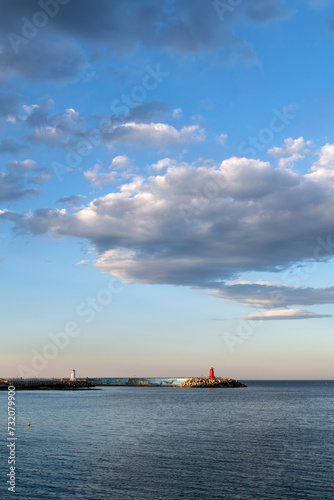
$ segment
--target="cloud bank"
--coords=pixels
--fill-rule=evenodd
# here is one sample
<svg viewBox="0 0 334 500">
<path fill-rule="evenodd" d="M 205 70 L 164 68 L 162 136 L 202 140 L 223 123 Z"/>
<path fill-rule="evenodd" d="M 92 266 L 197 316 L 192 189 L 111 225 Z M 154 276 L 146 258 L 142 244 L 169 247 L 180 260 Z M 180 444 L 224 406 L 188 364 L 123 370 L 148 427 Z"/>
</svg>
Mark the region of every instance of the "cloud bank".
<svg viewBox="0 0 334 500">
<path fill-rule="evenodd" d="M 182 55 L 199 55 L 212 52 L 220 55 L 220 60 L 229 64 L 241 63 L 248 66 L 258 63 L 252 47 L 247 40 L 235 35 L 235 28 L 246 21 L 258 24 L 277 20 L 288 17 L 291 13 L 283 0 L 274 0 L 242 2 L 238 6 L 228 9 L 227 15 L 222 12 L 221 2 L 207 2 L 207 0 L 162 0 L 158 2 L 151 0 L 121 0 L 93 2 L 89 0 L 76 0 L 57 2 L 36 2 L 32 0 L 1 0 L 0 31 L 7 35 L 1 40 L 2 49 L 0 53 L 0 78 L 19 76 L 35 81 L 52 81 L 61 83 L 71 81 L 83 75 L 88 66 L 90 57 L 94 57 L 98 46 L 105 45 L 104 58 L 111 54 L 121 57 L 142 47 L 149 50 L 161 49 L 167 52 Z"/>
<path fill-rule="evenodd" d="M 233 157 L 214 167 L 205 163 L 199 166 L 162 160 L 166 168 L 165 173 L 153 175 L 147 179 L 136 176 L 129 183 L 124 183 L 118 191 L 95 199 L 86 206 L 78 208 L 71 213 L 64 209 L 47 208 L 24 214 L 7 211 L 1 213 L 0 218 L 12 221 L 20 231 L 25 230 L 35 235 L 48 234 L 57 238 L 70 236 L 89 240 L 99 253 L 94 265 L 100 270 L 120 277 L 127 282 L 182 285 L 205 289 L 222 299 L 233 300 L 245 305 L 268 309 L 301 305 L 334 303 L 334 287 L 315 289 L 269 283 L 231 283 L 230 280 L 250 271 L 277 271 L 304 261 L 328 260 L 334 254 L 334 224 L 332 215 L 334 210 L 333 184 L 323 181 L 323 176 L 299 175 L 290 169 L 274 168 L 268 162 Z M 131 161 L 124 156 L 114 158 L 115 165 L 121 169 Z M 312 168 L 316 172 L 324 166 L 317 162 Z M 76 197 L 65 201 L 80 201 Z M 327 170 L 334 167 L 327 162 Z"/>
</svg>

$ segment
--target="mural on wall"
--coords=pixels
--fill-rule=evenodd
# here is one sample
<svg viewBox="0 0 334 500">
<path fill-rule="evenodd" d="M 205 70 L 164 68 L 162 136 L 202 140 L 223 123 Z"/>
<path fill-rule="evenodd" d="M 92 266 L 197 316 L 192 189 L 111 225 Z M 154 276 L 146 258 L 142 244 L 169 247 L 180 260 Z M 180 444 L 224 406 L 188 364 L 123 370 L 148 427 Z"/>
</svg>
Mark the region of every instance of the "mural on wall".
<svg viewBox="0 0 334 500">
<path fill-rule="evenodd" d="M 179 385 L 188 378 L 138 378 L 132 377 L 134 378 L 99 378 L 89 379 L 87 380 L 93 382 L 99 385 L 143 385 L 141 386 L 150 385 Z"/>
</svg>

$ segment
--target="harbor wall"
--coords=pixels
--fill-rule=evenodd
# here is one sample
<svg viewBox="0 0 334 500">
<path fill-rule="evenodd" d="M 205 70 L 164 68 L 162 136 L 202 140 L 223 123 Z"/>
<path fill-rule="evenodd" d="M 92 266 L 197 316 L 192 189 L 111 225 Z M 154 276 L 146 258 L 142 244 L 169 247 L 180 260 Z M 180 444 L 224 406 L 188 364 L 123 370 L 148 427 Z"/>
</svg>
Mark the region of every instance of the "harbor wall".
<svg viewBox="0 0 334 500">
<path fill-rule="evenodd" d="M 86 381 L 92 382 L 97 385 L 136 385 L 145 386 L 149 385 L 154 386 L 177 386 L 187 380 L 187 378 L 140 378 L 134 377 L 130 378 L 90 378 Z"/>
</svg>

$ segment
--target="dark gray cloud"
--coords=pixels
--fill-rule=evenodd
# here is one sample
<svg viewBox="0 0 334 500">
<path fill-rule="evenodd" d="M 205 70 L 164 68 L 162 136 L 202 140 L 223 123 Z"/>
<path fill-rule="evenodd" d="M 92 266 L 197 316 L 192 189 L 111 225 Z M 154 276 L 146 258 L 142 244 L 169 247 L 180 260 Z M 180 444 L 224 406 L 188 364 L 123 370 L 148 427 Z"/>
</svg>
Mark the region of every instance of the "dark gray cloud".
<svg viewBox="0 0 334 500">
<path fill-rule="evenodd" d="M 212 295 L 248 306 L 266 309 L 272 309 L 280 307 L 289 307 L 295 305 L 301 305 L 305 306 L 325 304 L 334 304 L 334 287 L 321 288 L 317 288 L 298 286 L 289 286 L 272 283 L 243 283 L 233 284 L 223 284 L 215 289 Z M 311 267 L 309 271 L 305 271 L 304 274 L 291 275 L 289 279 L 297 281 L 301 286 L 303 283 L 301 276 L 305 276 L 305 281 L 314 272 Z M 212 286 L 216 286 L 213 282 Z"/>
<path fill-rule="evenodd" d="M 252 20 L 258 23 L 262 23 L 274 20 L 290 17 L 292 13 L 292 9 L 286 5 L 286 2 L 281 0 L 248 0 L 246 3 L 246 7 L 247 13 Z"/>
<path fill-rule="evenodd" d="M 29 159 L 19 161 L 11 160 L 6 163 L 7 168 L 7 172 L 0 172 L 0 201 L 13 201 L 39 195 L 40 191 L 36 188 L 29 188 L 28 184 L 43 184 L 50 181 L 52 178 L 52 170 L 46 167 L 36 167 L 36 161 Z"/>
<path fill-rule="evenodd" d="M 49 173 L 42 173 L 40 174 L 34 175 L 28 178 L 28 183 L 30 184 L 34 184 L 41 185 L 51 181 L 52 179 L 52 175 Z"/>
<path fill-rule="evenodd" d="M 61 33 L 65 36 L 72 36 L 88 42 L 105 42 L 114 51 L 121 53 L 134 49 L 138 43 L 148 47 L 153 47 L 166 45 L 180 52 L 196 52 L 217 46 L 226 28 L 222 25 L 212 5 L 208 5 L 207 0 L 183 0 L 171 1 L 163 0 L 159 2 L 151 0 L 115 0 L 111 2 L 107 0 L 100 0 L 96 2 L 89 0 L 71 0 L 66 5 L 60 6 L 59 10 L 55 16 L 49 18 L 47 25 L 39 29 L 40 33 L 47 28 Z M 42 10 L 35 0 L 2 0 L 1 28 L 7 32 L 22 33 L 22 17 L 32 20 L 36 12 Z"/>
<path fill-rule="evenodd" d="M 29 113 L 25 121 L 28 126 L 32 128 L 37 127 L 45 126 L 47 125 L 49 120 L 49 116 L 48 111 L 49 107 L 47 107 L 46 103 L 43 103 L 39 106 L 37 106 L 32 109 L 31 113 Z"/>
<path fill-rule="evenodd" d="M 42 105 L 39 107 L 34 108 L 32 112 L 27 116 L 26 123 L 31 127 L 32 131 L 26 134 L 26 140 L 34 144 L 44 144 L 51 147 L 58 146 L 63 146 L 68 144 L 72 138 L 79 139 L 84 137 L 85 122 L 80 117 L 78 112 L 70 108 L 60 113 L 58 113 L 50 116 L 47 110 L 49 106 Z"/>
<path fill-rule="evenodd" d="M 24 102 L 24 98 L 21 96 L 16 94 L 0 92 L 0 117 L 11 117 L 11 116 L 15 117 L 17 113 L 19 106 Z"/>
<path fill-rule="evenodd" d="M 28 159 L 22 161 L 12 160 L 8 161 L 6 165 L 9 172 L 12 173 L 25 173 L 35 169 L 36 165 L 36 162 L 32 160 Z"/>
<path fill-rule="evenodd" d="M 0 171 L 0 201 L 12 201 L 34 196 L 38 195 L 39 191 L 35 188 L 31 189 L 25 189 L 24 182 L 21 177 L 13 174 L 8 174 Z"/>
<path fill-rule="evenodd" d="M 329 31 L 331 35 L 334 35 L 334 18 L 333 16 L 329 22 Z"/>
<path fill-rule="evenodd" d="M 12 138 L 9 138 L 1 140 L 0 145 L 0 154 L 7 154 L 16 155 L 24 152 L 28 150 L 28 146 L 18 142 L 16 139 Z"/>
<path fill-rule="evenodd" d="M 118 123 L 131 122 L 143 123 L 158 122 L 164 121 L 170 115 L 168 105 L 164 102 L 160 100 L 156 100 L 151 102 L 134 106 L 131 108 L 128 115 L 118 117 L 114 120 L 118 122 Z"/>
<path fill-rule="evenodd" d="M 37 81 L 53 81 L 61 83 L 75 80 L 84 69 L 86 61 L 81 49 L 76 43 L 69 39 L 65 39 L 51 32 L 48 36 L 42 34 L 24 44 L 19 46 L 16 54 L 7 39 L 0 54 L 0 79 L 14 76 L 22 76 L 30 80 Z"/>
<path fill-rule="evenodd" d="M 59 12 L 56 16 L 46 14 L 38 17 L 37 12 L 44 12 L 36 0 L 1 0 L 0 32 L 2 49 L 0 56 L 0 78 L 4 78 L 18 75 L 33 80 L 67 81 L 77 77 L 86 60 L 79 45 L 70 37 L 60 33 L 55 27 L 56 18 L 63 13 L 63 18 L 66 19 L 65 6 L 60 7 Z"/>
<path fill-rule="evenodd" d="M 315 9 L 320 9 L 327 6 L 330 2 L 330 0 L 306 0 L 306 3 L 311 7 Z"/>
<path fill-rule="evenodd" d="M 82 46 L 88 47 L 92 56 L 101 44 L 112 53 L 122 56 L 140 46 L 152 49 L 161 48 L 181 54 L 201 54 L 199 53 L 226 51 L 224 58 L 228 61 L 242 60 L 246 65 L 254 64 L 256 59 L 248 43 L 234 35 L 235 25 L 247 19 L 257 22 L 273 20 L 286 16 L 287 10 L 284 2 L 280 0 L 273 0 L 245 2 L 229 10 L 228 15 L 222 17 L 221 12 L 214 3 L 206 0 L 162 0 L 158 2 L 154 0 L 116 0 L 112 1 L 72 0 L 62 6 L 55 2 L 53 9 L 47 1 L 44 8 L 36 0 L 2 0 L 1 7 L 0 27 L 2 50 L 0 54 L 0 77 L 20 75 L 32 80 L 71 81 L 84 71 L 87 60 L 87 52 L 82 50 Z"/>
<path fill-rule="evenodd" d="M 60 198 L 55 201 L 58 203 L 62 203 L 66 206 L 70 208 L 77 207 L 81 205 L 86 196 L 82 195 L 78 194 L 80 195 L 75 195 L 65 196 Z"/>
</svg>

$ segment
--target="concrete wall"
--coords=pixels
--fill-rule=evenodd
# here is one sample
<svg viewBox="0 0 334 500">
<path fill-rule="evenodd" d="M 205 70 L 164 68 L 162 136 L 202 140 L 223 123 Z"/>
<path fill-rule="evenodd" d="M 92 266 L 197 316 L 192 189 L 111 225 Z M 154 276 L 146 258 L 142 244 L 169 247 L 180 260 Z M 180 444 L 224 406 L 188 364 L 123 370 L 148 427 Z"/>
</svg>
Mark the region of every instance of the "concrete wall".
<svg viewBox="0 0 334 500">
<path fill-rule="evenodd" d="M 188 378 L 90 378 L 88 380 L 94 383 L 106 385 L 156 385 L 179 385 Z"/>
</svg>

